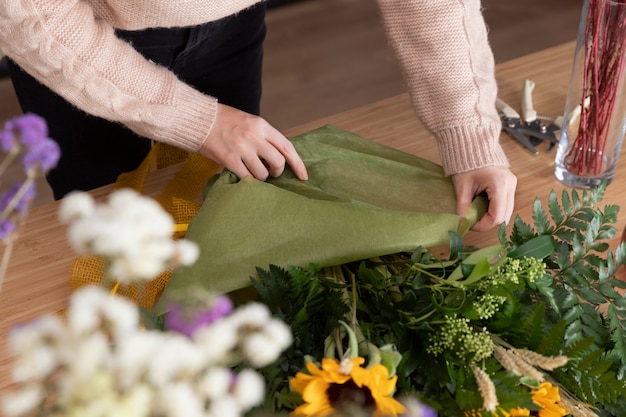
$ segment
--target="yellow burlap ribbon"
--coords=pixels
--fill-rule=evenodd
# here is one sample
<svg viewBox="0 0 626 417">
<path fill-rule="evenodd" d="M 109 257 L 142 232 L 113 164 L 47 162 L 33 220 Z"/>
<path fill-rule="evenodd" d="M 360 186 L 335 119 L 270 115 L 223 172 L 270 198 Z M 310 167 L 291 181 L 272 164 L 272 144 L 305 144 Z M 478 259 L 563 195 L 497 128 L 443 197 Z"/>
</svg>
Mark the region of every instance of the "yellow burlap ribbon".
<svg viewBox="0 0 626 417">
<path fill-rule="evenodd" d="M 142 192 L 146 177 L 152 171 L 180 164 L 172 178 L 155 198 L 173 218 L 176 226 L 173 232 L 175 238 L 184 237 L 187 224 L 199 211 L 201 204 L 200 195 L 202 189 L 210 178 L 222 168 L 218 164 L 198 154 L 190 153 L 168 145 L 156 143 L 142 163 L 136 170 L 120 175 L 115 184 L 115 188 L 131 188 L 138 192 Z M 70 273 L 70 285 L 72 290 L 88 285 L 104 285 L 104 260 L 95 256 L 81 256 L 74 260 Z M 144 308 L 150 308 L 155 304 L 168 281 L 173 271 L 166 271 L 152 281 L 139 285 L 120 285 L 115 288 L 116 293 L 129 298 Z"/>
</svg>

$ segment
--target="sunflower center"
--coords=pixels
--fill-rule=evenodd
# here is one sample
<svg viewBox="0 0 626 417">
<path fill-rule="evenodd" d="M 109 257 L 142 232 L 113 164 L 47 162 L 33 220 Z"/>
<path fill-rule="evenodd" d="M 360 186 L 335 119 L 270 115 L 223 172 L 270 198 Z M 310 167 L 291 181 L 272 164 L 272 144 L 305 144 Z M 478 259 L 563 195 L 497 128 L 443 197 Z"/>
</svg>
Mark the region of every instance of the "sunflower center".
<svg viewBox="0 0 626 417">
<path fill-rule="evenodd" d="M 343 408 L 347 408 L 356 406 L 365 409 L 375 409 L 376 403 L 369 388 L 365 386 L 358 387 L 352 379 L 343 384 L 331 384 L 326 392 L 330 403 L 335 410 L 339 410 Z"/>
</svg>

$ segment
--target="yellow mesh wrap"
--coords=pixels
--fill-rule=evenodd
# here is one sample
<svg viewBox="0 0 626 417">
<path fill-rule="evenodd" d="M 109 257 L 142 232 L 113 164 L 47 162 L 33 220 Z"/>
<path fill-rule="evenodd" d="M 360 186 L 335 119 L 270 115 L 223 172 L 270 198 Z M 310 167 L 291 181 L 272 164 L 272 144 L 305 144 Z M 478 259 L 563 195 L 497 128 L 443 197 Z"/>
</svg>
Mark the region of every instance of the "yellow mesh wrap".
<svg viewBox="0 0 626 417">
<path fill-rule="evenodd" d="M 202 189 L 207 182 L 221 167 L 216 163 L 198 154 L 192 154 L 171 146 L 159 143 L 154 145 L 148 155 L 137 169 L 127 173 L 121 174 L 115 184 L 115 188 L 132 188 L 138 192 L 142 191 L 146 176 L 152 171 L 169 167 L 176 164 L 181 164 L 171 179 L 155 198 L 173 218 L 176 225 L 173 235 L 177 239 L 185 236 L 186 227 L 192 217 L 197 214 L 201 204 L 199 198 Z M 105 285 L 104 278 L 104 262 L 101 258 L 93 256 L 81 256 L 74 260 L 70 273 L 70 286 L 72 290 L 88 285 Z M 149 309 L 155 304 L 173 271 L 167 271 L 151 281 L 140 285 L 121 285 L 115 290 L 118 294 L 128 297 L 142 307 Z"/>
</svg>

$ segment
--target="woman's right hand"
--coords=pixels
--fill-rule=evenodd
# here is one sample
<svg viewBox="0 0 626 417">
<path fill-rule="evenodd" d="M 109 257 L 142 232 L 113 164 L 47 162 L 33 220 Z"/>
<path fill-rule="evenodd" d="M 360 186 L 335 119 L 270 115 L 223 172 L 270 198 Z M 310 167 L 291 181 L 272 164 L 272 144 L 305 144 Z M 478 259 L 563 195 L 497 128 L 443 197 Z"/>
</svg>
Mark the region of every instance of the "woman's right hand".
<svg viewBox="0 0 626 417">
<path fill-rule="evenodd" d="M 281 133 L 262 118 L 223 104 L 218 103 L 217 114 L 214 124 L 199 152 L 203 155 L 222 165 L 234 173 L 240 178 L 250 175 L 262 181 L 266 180 L 269 176 L 277 177 L 282 174 L 287 162 L 299 180 L 304 180 L 308 178 L 306 167 L 290 141 Z"/>
</svg>

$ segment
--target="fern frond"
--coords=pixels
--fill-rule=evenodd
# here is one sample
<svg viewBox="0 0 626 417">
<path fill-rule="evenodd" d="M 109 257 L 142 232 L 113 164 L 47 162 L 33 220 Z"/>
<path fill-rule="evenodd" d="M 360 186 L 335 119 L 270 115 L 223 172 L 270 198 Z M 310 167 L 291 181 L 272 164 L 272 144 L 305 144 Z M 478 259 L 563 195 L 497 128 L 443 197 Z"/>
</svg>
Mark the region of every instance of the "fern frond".
<svg viewBox="0 0 626 417">
<path fill-rule="evenodd" d="M 550 221 L 546 213 L 543 208 L 541 200 L 538 198 L 536 198 L 533 205 L 533 212 L 532 216 L 535 228 L 537 234 L 550 234 L 555 229 L 551 225 Z"/>
<path fill-rule="evenodd" d="M 560 225 L 564 221 L 566 214 L 563 210 L 559 204 L 555 191 L 551 189 L 548 199 L 548 208 L 551 218 L 555 225 Z"/>
</svg>

